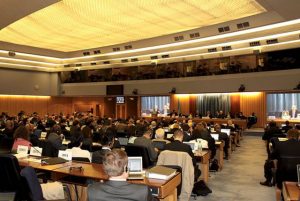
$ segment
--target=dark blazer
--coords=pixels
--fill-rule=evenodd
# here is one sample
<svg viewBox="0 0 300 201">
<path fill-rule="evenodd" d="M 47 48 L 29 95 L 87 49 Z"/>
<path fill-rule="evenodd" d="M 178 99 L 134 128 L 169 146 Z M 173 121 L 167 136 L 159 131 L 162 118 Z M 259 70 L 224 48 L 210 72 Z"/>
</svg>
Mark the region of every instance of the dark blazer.
<svg viewBox="0 0 300 201">
<path fill-rule="evenodd" d="M 188 153 L 191 157 L 193 162 L 193 165 L 196 166 L 196 161 L 194 155 L 190 146 L 181 142 L 177 140 L 174 141 L 165 145 L 165 150 L 176 151 L 184 152 Z"/>
<path fill-rule="evenodd" d="M 96 163 L 103 164 L 103 159 L 105 155 L 109 150 L 107 149 L 103 149 L 93 152 L 92 157 L 92 163 Z"/>
<path fill-rule="evenodd" d="M 137 145 L 142 146 L 147 148 L 149 155 L 151 161 L 156 161 L 157 159 L 157 152 L 156 152 L 152 143 L 152 140 L 148 139 L 143 136 L 141 137 L 137 137 L 134 142 L 134 145 Z"/>
<path fill-rule="evenodd" d="M 297 176 L 296 165 L 300 163 L 300 143 L 298 140 L 294 139 L 290 139 L 286 141 L 277 141 L 275 147 L 274 151 L 271 154 L 271 159 L 277 159 L 278 161 L 277 165 L 276 178 L 277 185 L 280 189 L 282 186 L 282 181 L 297 181 Z"/>
<path fill-rule="evenodd" d="M 98 182 L 90 185 L 88 187 L 88 200 L 91 201 L 129 201 L 127 200 L 134 201 L 153 201 L 155 200 L 152 195 L 148 186 L 139 184 L 132 184 L 125 181 L 107 181 L 103 183 Z"/>
</svg>

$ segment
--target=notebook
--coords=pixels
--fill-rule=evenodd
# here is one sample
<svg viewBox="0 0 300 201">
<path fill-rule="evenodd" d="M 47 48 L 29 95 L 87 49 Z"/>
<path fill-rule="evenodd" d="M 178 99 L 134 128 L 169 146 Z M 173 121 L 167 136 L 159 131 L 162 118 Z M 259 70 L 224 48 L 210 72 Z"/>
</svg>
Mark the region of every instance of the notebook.
<svg viewBox="0 0 300 201">
<path fill-rule="evenodd" d="M 229 137 L 230 135 L 230 129 L 221 129 L 221 132 L 226 133 Z"/>
<path fill-rule="evenodd" d="M 68 161 L 62 158 L 56 157 L 52 157 L 54 158 L 48 158 L 42 159 L 41 163 L 43 164 L 41 165 L 52 165 L 59 164 L 67 162 Z"/>
<path fill-rule="evenodd" d="M 211 134 L 212 138 L 216 139 L 214 140 L 217 141 L 219 140 L 219 134 Z"/>
<path fill-rule="evenodd" d="M 118 140 L 121 146 L 127 146 L 128 142 L 128 138 L 123 137 L 119 137 Z"/>
<path fill-rule="evenodd" d="M 298 187 L 300 187 L 300 164 L 297 164 L 297 169 L 298 183 Z"/>
<path fill-rule="evenodd" d="M 128 157 L 128 174 L 129 172 L 128 180 L 137 179 L 144 179 L 143 165 L 142 161 L 142 157 Z"/>
</svg>

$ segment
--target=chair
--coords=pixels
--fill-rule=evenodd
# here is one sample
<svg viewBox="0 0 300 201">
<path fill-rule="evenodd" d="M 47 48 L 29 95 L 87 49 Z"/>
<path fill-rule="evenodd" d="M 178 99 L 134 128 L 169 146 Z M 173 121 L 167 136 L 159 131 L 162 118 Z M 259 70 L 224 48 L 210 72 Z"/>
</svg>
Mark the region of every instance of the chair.
<svg viewBox="0 0 300 201">
<path fill-rule="evenodd" d="M 17 158 L 15 156 L 7 154 L 0 154 L 0 174 L 1 178 L 0 183 L 0 192 L 4 193 L 10 193 L 14 192 L 15 194 L 15 200 L 28 200 L 28 195 L 26 192 L 26 188 L 24 184 L 24 182 L 21 178 L 20 173 L 20 169 Z"/>
<path fill-rule="evenodd" d="M 143 168 L 148 168 L 152 166 L 153 166 L 153 162 L 150 159 L 150 158 L 147 148 L 142 146 L 132 145 L 127 145 L 125 148 L 125 150 L 128 156 L 142 156 L 143 160 Z"/>
<path fill-rule="evenodd" d="M 14 140 L 13 139 L 1 134 L 0 137 L 0 153 L 6 154 L 4 153 L 10 153 L 12 148 L 12 146 L 14 142 Z"/>
<path fill-rule="evenodd" d="M 38 201 L 45 200 L 43 196 L 43 192 L 41 186 L 39 182 L 35 171 L 32 167 L 28 166 L 21 170 L 20 174 L 25 181 L 28 187 L 29 200 L 36 201 Z M 66 193 L 68 198 L 63 200 L 71 200 L 71 198 L 70 191 L 68 187 L 64 185 L 63 188 L 64 188 L 64 192 Z"/>
<path fill-rule="evenodd" d="M 45 147 L 41 147 L 43 148 L 42 155 L 43 156 L 54 157 L 58 157 L 58 151 L 53 145 L 50 141 L 46 140 L 43 145 Z"/>
<path fill-rule="evenodd" d="M 300 164 L 300 156 L 282 156 L 278 159 L 277 166 L 276 175 L 276 179 L 277 187 L 280 189 L 282 189 L 282 182 L 285 181 L 296 181 L 298 180 L 297 173 L 297 164 Z"/>
<path fill-rule="evenodd" d="M 194 184 L 194 168 L 192 160 L 188 153 L 173 151 L 166 150 L 161 152 L 158 158 L 157 165 L 171 165 L 180 166 L 182 169 L 182 181 L 181 179 L 182 184 L 181 193 L 179 197 L 181 201 L 189 200 L 192 193 L 192 191 Z"/>
</svg>

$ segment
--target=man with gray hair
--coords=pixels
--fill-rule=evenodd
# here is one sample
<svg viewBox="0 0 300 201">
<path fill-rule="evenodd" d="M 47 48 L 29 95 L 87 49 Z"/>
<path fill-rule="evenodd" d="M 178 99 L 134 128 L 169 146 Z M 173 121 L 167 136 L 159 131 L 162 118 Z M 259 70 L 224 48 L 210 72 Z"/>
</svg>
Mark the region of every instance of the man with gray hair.
<svg viewBox="0 0 300 201">
<path fill-rule="evenodd" d="M 103 183 L 99 182 L 92 184 L 88 186 L 88 201 L 105 201 L 112 200 L 125 201 L 129 200 L 136 201 L 155 201 L 148 186 L 141 184 L 132 184 L 127 182 L 128 174 L 127 166 L 128 164 L 128 159 L 127 155 L 125 151 L 119 149 L 115 149 L 106 153 L 103 162 L 103 167 L 105 172 L 108 176 L 109 180 Z"/>
</svg>

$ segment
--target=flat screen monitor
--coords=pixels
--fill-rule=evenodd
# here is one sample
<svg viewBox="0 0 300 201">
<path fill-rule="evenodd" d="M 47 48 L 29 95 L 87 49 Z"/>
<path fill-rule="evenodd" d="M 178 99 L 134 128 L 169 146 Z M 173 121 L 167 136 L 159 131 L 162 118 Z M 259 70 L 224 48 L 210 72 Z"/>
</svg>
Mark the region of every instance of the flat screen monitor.
<svg viewBox="0 0 300 201">
<path fill-rule="evenodd" d="M 196 146 L 195 148 L 195 143 L 193 142 L 184 142 L 182 143 L 187 144 L 192 148 L 190 149 L 195 150 Z"/>
<path fill-rule="evenodd" d="M 125 97 L 121 96 L 117 96 L 119 97 L 116 97 L 116 103 L 119 104 L 124 104 L 125 102 Z"/>
<path fill-rule="evenodd" d="M 215 141 L 218 141 L 219 139 L 219 134 L 211 134 L 212 138 L 214 138 Z"/>
<path fill-rule="evenodd" d="M 106 95 L 123 95 L 124 93 L 123 85 L 107 85 L 106 88 Z"/>
</svg>

